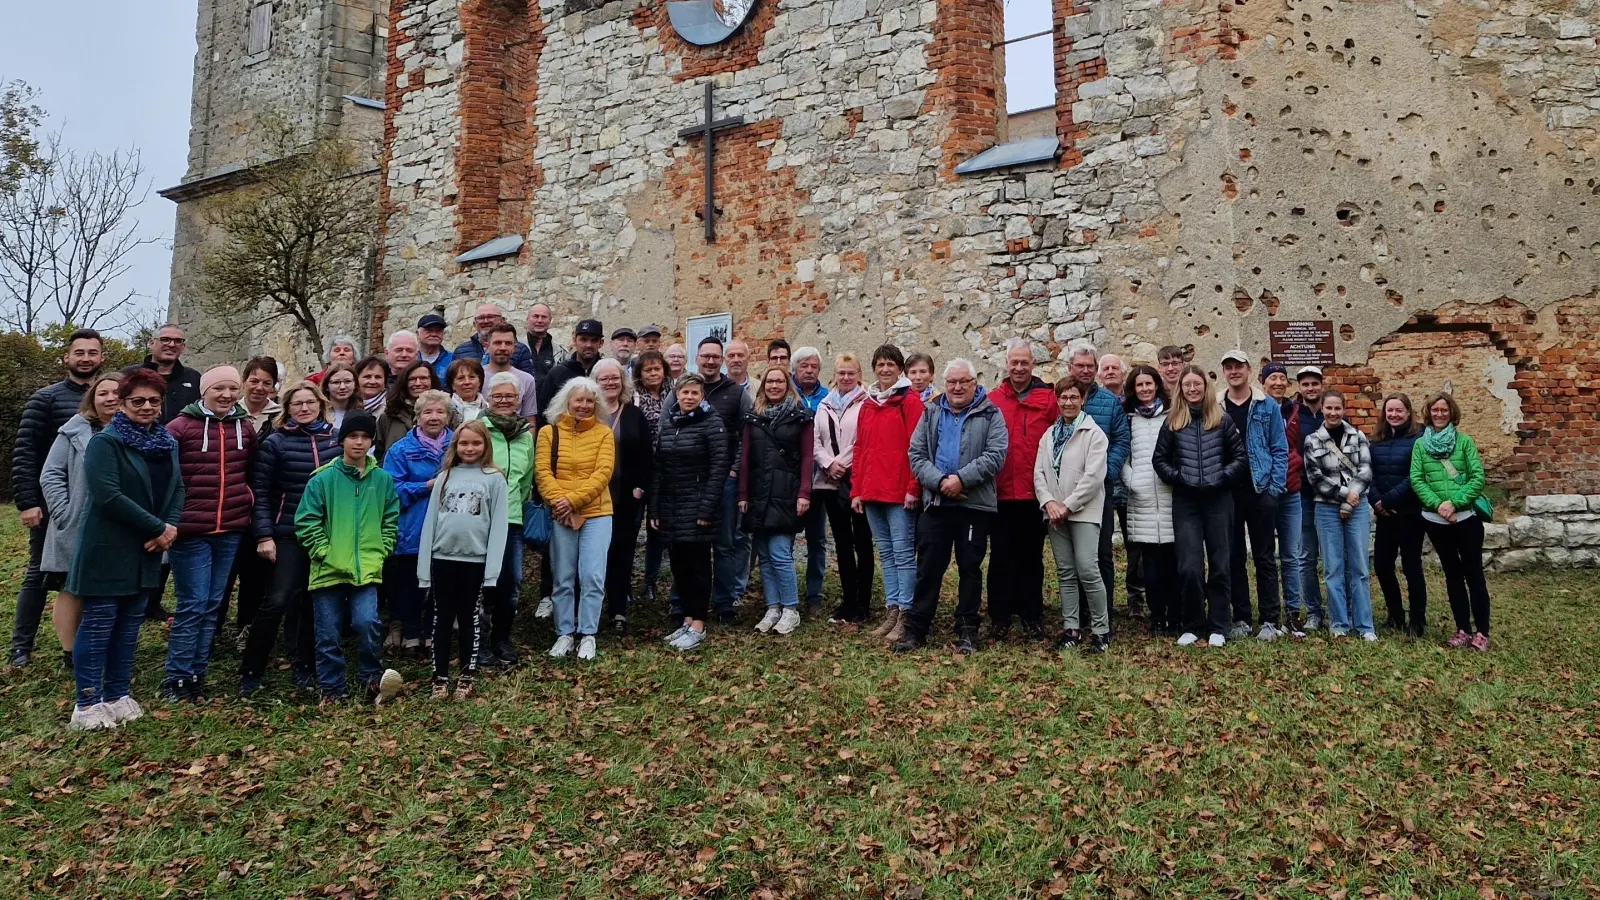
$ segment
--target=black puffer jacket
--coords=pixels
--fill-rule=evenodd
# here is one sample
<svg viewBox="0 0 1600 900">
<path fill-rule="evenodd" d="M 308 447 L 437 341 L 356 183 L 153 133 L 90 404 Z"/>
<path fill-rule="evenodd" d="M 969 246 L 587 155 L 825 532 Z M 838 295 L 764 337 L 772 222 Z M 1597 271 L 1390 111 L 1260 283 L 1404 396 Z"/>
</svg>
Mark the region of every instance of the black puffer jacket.
<svg viewBox="0 0 1600 900">
<path fill-rule="evenodd" d="M 1421 510 L 1421 503 L 1411 488 L 1410 471 L 1413 448 L 1421 432 L 1413 426 L 1412 433 L 1369 444 L 1373 479 L 1368 498 L 1370 504 L 1382 503 L 1387 511 L 1402 514 L 1418 514 Z"/>
<path fill-rule="evenodd" d="M 1152 462 L 1158 477 L 1178 491 L 1210 493 L 1230 488 L 1248 477 L 1248 459 L 1243 437 L 1231 419 L 1224 414 L 1220 426 L 1209 431 L 1203 430 L 1201 413 L 1197 407 L 1191 407 L 1191 422 L 1179 432 L 1175 432 L 1165 423 L 1159 432 Z"/>
<path fill-rule="evenodd" d="M 17 429 L 12 455 L 11 479 L 15 505 L 20 510 L 35 508 L 45 509 L 39 478 L 42 466 L 61 427 L 76 414 L 87 390 L 87 385 L 65 379 L 37 391 L 26 402 Z"/>
<path fill-rule="evenodd" d="M 251 532 L 257 539 L 268 537 L 293 539 L 295 535 L 295 516 L 302 493 L 313 472 L 322 465 L 339 456 L 341 452 L 333 426 L 320 422 L 314 422 L 315 432 L 298 423 L 291 422 L 268 435 L 258 446 L 252 470 L 251 483 L 255 499 L 251 521 Z"/>
<path fill-rule="evenodd" d="M 813 416 L 800 404 L 786 405 L 760 414 L 750 413 L 745 418 L 739 486 L 739 498 L 748 504 L 740 525 L 745 532 L 767 534 L 797 534 L 804 526 L 797 510 L 797 500 L 802 497 L 809 499 L 812 477 Z"/>
<path fill-rule="evenodd" d="M 716 533 L 726 475 L 730 467 L 726 431 L 720 417 L 705 403 L 687 414 L 678 412 L 662 415 L 656 447 L 654 481 L 650 496 L 652 520 L 659 522 L 659 532 L 671 543 L 711 542 Z M 698 527 L 696 520 L 709 521 L 710 527 Z"/>
</svg>

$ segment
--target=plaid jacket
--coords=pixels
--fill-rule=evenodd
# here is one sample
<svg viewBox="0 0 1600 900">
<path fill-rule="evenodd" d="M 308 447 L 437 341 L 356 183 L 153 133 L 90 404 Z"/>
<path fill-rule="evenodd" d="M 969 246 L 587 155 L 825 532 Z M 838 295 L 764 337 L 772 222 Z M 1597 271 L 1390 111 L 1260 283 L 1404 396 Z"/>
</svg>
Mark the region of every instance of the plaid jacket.
<svg viewBox="0 0 1600 900">
<path fill-rule="evenodd" d="M 1353 425 L 1346 423 L 1342 440 L 1336 448 L 1332 438 L 1325 425 L 1304 440 L 1303 447 L 1305 477 L 1310 483 L 1317 501 L 1339 505 L 1341 509 L 1349 508 L 1348 496 L 1352 489 L 1358 492 L 1358 502 L 1364 502 L 1373 477 L 1369 442 L 1365 435 Z"/>
</svg>

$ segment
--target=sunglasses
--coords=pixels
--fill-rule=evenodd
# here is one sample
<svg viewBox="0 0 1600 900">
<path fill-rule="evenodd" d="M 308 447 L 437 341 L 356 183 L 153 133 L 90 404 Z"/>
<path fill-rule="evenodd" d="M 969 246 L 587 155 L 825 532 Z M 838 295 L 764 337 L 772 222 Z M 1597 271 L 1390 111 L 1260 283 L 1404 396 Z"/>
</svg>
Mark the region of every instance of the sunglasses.
<svg viewBox="0 0 1600 900">
<path fill-rule="evenodd" d="M 127 405 L 134 408 L 140 408 L 150 406 L 159 406 L 162 402 L 162 398 L 158 397 L 127 397 L 122 402 Z"/>
</svg>

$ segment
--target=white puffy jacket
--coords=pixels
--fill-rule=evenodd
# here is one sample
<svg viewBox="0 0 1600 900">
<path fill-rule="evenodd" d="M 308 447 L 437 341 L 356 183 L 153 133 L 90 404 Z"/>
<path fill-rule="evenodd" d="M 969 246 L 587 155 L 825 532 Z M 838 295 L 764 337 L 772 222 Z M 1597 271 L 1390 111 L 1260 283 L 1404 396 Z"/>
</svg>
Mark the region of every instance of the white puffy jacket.
<svg viewBox="0 0 1600 900">
<path fill-rule="evenodd" d="M 1166 420 L 1165 414 L 1148 419 L 1136 413 L 1129 416 L 1131 435 L 1131 451 L 1120 477 L 1128 491 L 1127 514 L 1127 539 L 1133 543 L 1166 544 L 1175 541 L 1172 519 L 1172 495 L 1170 487 L 1159 479 L 1155 472 L 1152 461 L 1159 433 Z"/>
</svg>

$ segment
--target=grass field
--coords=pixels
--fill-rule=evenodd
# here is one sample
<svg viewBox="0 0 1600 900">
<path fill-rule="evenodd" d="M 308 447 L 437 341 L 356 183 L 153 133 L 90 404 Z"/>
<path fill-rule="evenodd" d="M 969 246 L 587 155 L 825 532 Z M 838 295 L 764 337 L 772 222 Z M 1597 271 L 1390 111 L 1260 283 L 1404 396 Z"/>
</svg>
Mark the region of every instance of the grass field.
<svg viewBox="0 0 1600 900">
<path fill-rule="evenodd" d="M 277 671 L 259 699 L 171 709 L 152 700 L 165 653 L 159 630 L 146 628 L 134 688 L 151 715 L 119 731 L 74 735 L 64 728 L 72 691 L 45 623 L 39 664 L 0 675 L 0 897 L 906 897 L 1593 897 L 1600 891 L 1600 596 L 1592 572 L 1494 577 L 1496 649 L 1486 655 L 1440 648 L 1448 607 L 1436 589 L 1428 641 L 1232 643 L 1221 650 L 1179 648 L 1141 638 L 1120 639 L 1109 656 L 1061 658 L 1040 646 L 1001 645 L 964 659 L 944 649 L 893 658 L 868 636 L 809 621 L 788 640 L 719 630 L 698 658 L 679 658 L 661 644 L 658 609 L 630 640 L 603 639 L 598 662 L 554 664 L 535 651 L 516 673 L 487 678 L 474 702 L 442 705 L 414 693 L 392 708 L 316 708 Z M 0 530 L 0 616 L 7 624 L 26 547 L 13 517 Z M 216 664 L 219 696 L 236 687 L 236 659 Z M 528 622 L 521 639 L 542 651 L 548 628 Z"/>
</svg>

